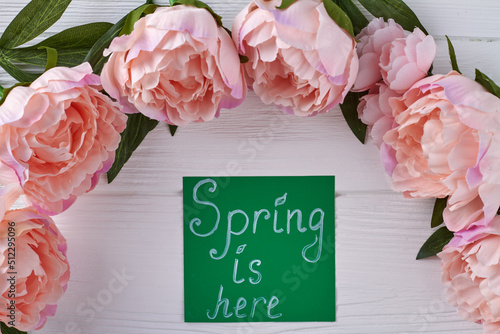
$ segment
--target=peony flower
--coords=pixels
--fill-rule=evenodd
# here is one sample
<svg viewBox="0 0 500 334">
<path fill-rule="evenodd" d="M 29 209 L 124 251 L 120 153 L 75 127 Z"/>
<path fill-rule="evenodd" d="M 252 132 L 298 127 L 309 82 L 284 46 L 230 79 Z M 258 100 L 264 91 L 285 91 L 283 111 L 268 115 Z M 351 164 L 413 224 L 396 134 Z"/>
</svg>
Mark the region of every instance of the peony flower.
<svg viewBox="0 0 500 334">
<path fill-rule="evenodd" d="M 482 325 L 483 325 L 484 333 L 499 333 L 500 331 L 500 321 L 496 322 L 488 322 L 484 321 Z"/>
<path fill-rule="evenodd" d="M 358 107 L 358 115 L 361 121 L 367 125 L 367 130 L 374 143 L 380 150 L 380 156 L 387 173 L 392 176 L 395 165 L 395 150 L 383 141 L 383 136 L 396 125 L 390 104 L 390 100 L 395 97 L 400 97 L 401 95 L 391 89 L 381 81 L 370 89 L 369 93 L 361 98 Z"/>
<path fill-rule="evenodd" d="M 92 74 L 92 67 L 87 63 L 73 68 L 55 67 L 44 73 L 28 87 L 18 86 L 9 93 L 5 101 L 0 107 L 0 162 L 14 170 L 26 195 L 34 206 L 44 213 L 55 214 L 65 210 L 81 195 L 91 190 L 96 186 L 100 174 L 105 172 L 111 167 L 120 139 L 120 134 L 126 126 L 126 116 L 121 113 L 119 105 L 98 91 L 100 83 L 99 76 Z"/>
<path fill-rule="evenodd" d="M 142 113 L 150 118 L 176 125 L 183 125 L 193 122 L 205 122 L 219 116 L 221 108 L 233 108 L 242 103 L 247 93 L 239 57 L 230 36 L 223 28 L 218 26 L 213 16 L 205 9 L 182 5 L 171 7 L 160 7 L 153 13 L 142 18 L 135 23 L 133 32 L 129 35 L 124 35 L 114 39 L 104 55 L 112 54 L 104 67 L 101 76 L 104 89 L 122 104 L 126 113 Z"/>
<path fill-rule="evenodd" d="M 475 242 L 461 246 L 446 246 L 442 252 L 438 254 L 442 261 L 442 280 L 447 290 L 447 298 L 449 303 L 458 308 L 459 315 L 468 321 L 482 323 L 484 327 L 485 333 L 494 333 L 496 329 L 500 328 L 500 285 L 498 281 L 500 277 L 500 234 L 491 234 Z M 497 218 L 495 224 L 499 224 L 500 220 Z"/>
<path fill-rule="evenodd" d="M 269 11 L 261 8 L 253 1 L 237 15 L 233 24 L 233 38 L 240 53 L 250 59 L 244 66 L 247 76 L 248 83 L 265 104 L 275 104 L 287 113 L 303 116 L 311 116 L 325 112 L 342 102 L 352 86 L 358 71 L 358 60 L 355 50 L 355 40 L 331 19 L 320 0 L 301 0 L 295 2 L 286 9 Z"/>
<path fill-rule="evenodd" d="M 500 205 L 500 177 L 498 174 L 498 167 L 500 164 L 500 157 L 497 156 L 500 151 L 500 139 L 498 135 L 494 134 L 492 140 L 486 142 L 486 146 L 482 148 L 477 166 L 469 171 L 466 179 L 458 182 L 457 188 L 449 198 L 445 209 L 443 213 L 443 219 L 449 230 L 456 232 L 457 238 L 462 238 L 464 243 L 471 242 L 484 235 L 490 232 L 490 223 L 493 218 L 497 216 Z"/>
<path fill-rule="evenodd" d="M 394 97 L 400 97 L 401 95 L 391 89 L 383 83 L 378 83 L 370 90 L 368 94 L 363 96 L 360 100 L 360 104 L 358 106 L 358 115 L 361 121 L 368 126 L 368 129 L 371 137 L 375 144 L 379 147 L 383 144 L 383 137 L 387 131 L 393 128 L 394 118 L 390 104 L 390 99 Z"/>
<path fill-rule="evenodd" d="M 432 64 L 436 54 L 436 45 L 432 36 L 424 34 L 419 28 L 415 28 L 414 32 L 410 34 L 405 38 L 398 38 L 393 41 L 384 45 L 380 57 L 380 64 L 382 77 L 392 90 L 402 93 L 406 91 L 415 83 L 426 76 Z"/>
<path fill-rule="evenodd" d="M 24 331 L 39 329 L 44 326 L 48 316 L 54 316 L 57 306 L 56 304 L 63 294 L 66 288 L 70 273 L 68 261 L 66 257 L 66 241 L 50 217 L 41 215 L 32 207 L 19 210 L 7 211 L 0 223 L 0 272 L 2 276 L 0 283 L 0 321 L 8 324 L 13 321 L 17 329 Z M 15 243 L 15 262 L 9 261 L 9 241 Z M 15 303 L 15 311 L 11 312 L 12 307 L 11 300 Z M 11 276 L 15 276 L 15 279 L 10 280 Z M 17 274 L 8 274 L 13 271 Z M 15 298 L 12 294 L 15 289 Z"/>
<path fill-rule="evenodd" d="M 435 197 L 442 198 L 453 194 L 460 202 L 466 186 L 466 192 L 477 188 L 483 183 L 494 185 L 500 182 L 500 173 L 497 168 L 499 160 L 497 144 L 493 150 L 489 146 L 497 142 L 496 138 L 500 129 L 500 99 L 489 93 L 484 87 L 472 80 L 455 72 L 446 75 L 436 75 L 419 81 L 400 98 L 391 99 L 391 105 L 396 126 L 385 134 L 383 138 L 384 142 L 395 150 L 394 169 L 392 180 L 394 189 L 403 192 L 406 197 Z M 481 199 L 496 195 L 491 187 L 485 187 Z"/>
<path fill-rule="evenodd" d="M 357 92 L 369 90 L 377 83 L 382 80 L 382 74 L 380 70 L 380 59 L 384 46 L 389 45 L 395 40 L 399 38 L 405 38 L 405 33 L 403 28 L 392 19 L 386 23 L 383 18 L 375 18 L 356 36 L 359 41 L 357 47 L 357 51 L 359 58 L 359 72 L 352 90 Z"/>
</svg>

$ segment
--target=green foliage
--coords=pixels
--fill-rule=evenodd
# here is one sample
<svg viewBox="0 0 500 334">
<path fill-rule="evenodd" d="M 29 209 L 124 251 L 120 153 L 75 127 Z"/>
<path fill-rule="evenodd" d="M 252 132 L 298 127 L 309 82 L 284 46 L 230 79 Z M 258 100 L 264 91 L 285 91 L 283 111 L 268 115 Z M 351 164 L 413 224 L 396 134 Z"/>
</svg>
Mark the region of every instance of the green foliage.
<svg viewBox="0 0 500 334">
<path fill-rule="evenodd" d="M 448 197 L 444 198 L 437 198 L 435 202 L 431 219 L 431 228 L 434 228 L 439 226 L 444 222 L 443 217 L 443 212 L 446 207 Z"/>
<path fill-rule="evenodd" d="M 35 80 L 38 76 L 38 74 L 30 73 L 23 70 L 17 66 L 14 65 L 11 61 L 5 54 L 0 51 L 0 66 L 9 74 L 14 78 L 19 81 L 22 82 L 30 82 Z"/>
<path fill-rule="evenodd" d="M 47 56 L 47 60 L 45 68 L 45 72 L 46 71 L 56 66 L 57 62 L 58 56 L 57 50 L 56 50 L 53 48 L 46 46 L 42 46 L 38 49 L 46 50 Z"/>
<path fill-rule="evenodd" d="M 108 183 L 111 183 L 116 177 L 124 165 L 132 155 L 132 154 L 144 139 L 148 133 L 154 129 L 158 125 L 158 121 L 150 119 L 147 117 L 140 113 L 128 115 L 127 125 L 125 130 L 121 135 L 121 141 L 118 148 L 115 153 L 115 160 L 107 175 Z"/>
<path fill-rule="evenodd" d="M 243 64 L 248 62 L 249 60 L 250 59 L 246 56 L 240 54 L 239 56 L 240 60 L 240 63 Z"/>
<path fill-rule="evenodd" d="M 178 128 L 178 126 L 174 125 L 168 124 L 169 130 L 172 137 L 174 136 Z"/>
<path fill-rule="evenodd" d="M 98 40 L 112 25 L 111 23 L 100 22 L 88 24 L 67 29 L 31 47 L 11 49 L 4 49 L 2 52 L 7 59 L 19 63 L 23 63 L 41 67 L 46 66 L 47 60 L 47 53 L 46 48 L 51 48 L 57 51 L 57 66 L 75 66 L 82 63 L 90 49 Z"/>
<path fill-rule="evenodd" d="M 38 36 L 55 23 L 62 15 L 71 1 L 72 0 L 33 0 L 27 4 L 8 26 L 3 34 L 0 38 L 0 48 L 13 48 L 22 45 Z"/>
<path fill-rule="evenodd" d="M 338 26 L 344 29 L 353 37 L 355 36 L 354 34 L 353 25 L 349 17 L 336 3 L 331 0 L 325 0 L 323 3 L 327 12 L 332 19 L 338 24 Z"/>
<path fill-rule="evenodd" d="M 445 227 L 447 226 L 443 226 L 435 231 L 428 239 L 423 245 L 419 251 L 416 258 L 417 260 L 433 256 L 437 254 L 442 251 L 443 247 L 453 238 L 454 234 Z"/>
<path fill-rule="evenodd" d="M 126 17 L 123 27 L 120 32 L 118 36 L 124 35 L 128 35 L 133 31 L 135 22 L 137 22 L 142 16 L 153 13 L 156 9 L 159 6 L 157 6 L 153 4 L 145 4 L 130 12 Z"/>
<path fill-rule="evenodd" d="M 359 34 L 362 29 L 368 25 L 369 21 L 362 13 L 352 0 L 334 0 L 337 5 L 347 14 L 351 21 L 355 35 Z"/>
<path fill-rule="evenodd" d="M 364 144 L 366 136 L 367 126 L 359 119 L 358 115 L 357 108 L 360 102 L 361 97 L 366 94 L 366 92 L 362 93 L 353 92 L 349 92 L 346 96 L 343 103 L 340 106 L 341 110 L 346 121 L 351 130 L 356 137 L 360 142 Z"/>
<path fill-rule="evenodd" d="M 86 55 L 83 61 L 89 62 L 93 69 L 94 73 L 100 74 L 105 63 L 108 57 L 103 56 L 104 49 L 108 47 L 113 39 L 118 36 L 123 27 L 126 20 L 127 16 L 125 16 L 121 19 L 104 33 L 94 44 L 90 49 Z"/>
<path fill-rule="evenodd" d="M 13 327 L 8 327 L 5 323 L 1 322 L 0 321 L 1 334 L 27 334 L 27 332 L 24 332 L 17 329 Z"/>
<path fill-rule="evenodd" d="M 297 0 L 283 0 L 281 4 L 277 9 L 285 9 L 287 8 L 295 2 Z"/>
<path fill-rule="evenodd" d="M 92 23 L 67 29 L 31 47 L 19 47 L 42 33 L 59 19 L 72 0 L 33 0 L 27 6 L 23 8 L 6 29 L 0 39 L 0 66 L 15 79 L 21 82 L 31 82 L 39 76 L 40 72 L 35 73 L 27 72 L 16 64 L 21 63 L 42 67 L 46 70 L 56 66 L 75 66 L 82 63 L 89 50 L 96 42 L 113 24 L 107 23 Z"/>
<path fill-rule="evenodd" d="M 451 65 L 452 65 L 452 69 L 458 72 L 459 73 L 461 73 L 458 66 L 455 50 L 453 45 L 451 41 L 448 36 L 445 36 L 447 40 L 448 47 Z"/>
<path fill-rule="evenodd" d="M 394 21 L 400 24 L 405 30 L 413 31 L 416 26 L 421 29 L 425 34 L 429 34 L 427 32 L 413 11 L 401 0 L 359 0 L 359 3 L 369 11 L 374 17 L 383 17 L 386 21 L 390 18 L 394 19 Z"/>
<path fill-rule="evenodd" d="M 500 87 L 491 79 L 483 73 L 477 69 L 476 68 L 475 75 L 475 81 L 479 83 L 485 87 L 488 91 L 499 98 L 500 98 Z"/>
</svg>

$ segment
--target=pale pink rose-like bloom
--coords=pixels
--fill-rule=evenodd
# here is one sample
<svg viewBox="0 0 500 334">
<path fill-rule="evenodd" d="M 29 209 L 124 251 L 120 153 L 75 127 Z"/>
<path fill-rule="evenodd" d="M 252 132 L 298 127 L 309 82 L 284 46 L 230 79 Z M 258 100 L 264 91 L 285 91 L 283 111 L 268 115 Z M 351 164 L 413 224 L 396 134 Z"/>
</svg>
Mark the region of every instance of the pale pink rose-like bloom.
<svg viewBox="0 0 500 334">
<path fill-rule="evenodd" d="M 492 227 L 490 223 L 497 215 L 500 205 L 500 175 L 498 175 L 498 166 L 500 166 L 500 158 L 497 153 L 500 152 L 500 136 L 494 135 L 490 142 L 486 141 L 483 148 L 476 167 L 468 171 L 466 179 L 462 180 L 457 183 L 457 188 L 450 196 L 443 214 L 443 219 L 449 230 L 457 232 L 456 234 L 457 238 L 461 238 L 463 243 L 471 242 L 482 236 L 490 232 Z"/>
<path fill-rule="evenodd" d="M 357 51 L 359 58 L 359 72 L 352 90 L 358 92 L 371 89 L 375 84 L 382 80 L 382 75 L 379 63 L 384 46 L 389 45 L 395 40 L 399 38 L 405 38 L 405 30 L 391 18 L 386 23 L 383 18 L 375 18 L 356 36 L 359 41 L 357 47 Z"/>
<path fill-rule="evenodd" d="M 500 100 L 476 82 L 456 72 L 451 72 L 447 75 L 434 75 L 418 82 L 400 98 L 391 99 L 391 104 L 394 118 L 397 126 L 384 135 L 384 142 L 396 151 L 395 159 L 392 163 L 396 165 L 392 175 L 393 188 L 397 191 L 402 191 L 406 197 L 434 197 L 441 198 L 451 195 L 456 197 L 456 203 L 462 203 L 468 192 L 478 188 L 482 184 L 487 184 L 480 198 L 498 202 L 495 187 L 500 181 L 498 167 L 500 159 L 497 148 L 497 135 L 500 128 Z M 482 203 L 489 208 L 495 206 L 497 211 L 498 204 Z"/>
<path fill-rule="evenodd" d="M 489 232 L 490 227 L 490 223 L 497 215 L 500 204 L 500 186 L 497 184 L 482 183 L 476 187 L 469 186 L 466 181 L 462 181 L 455 192 L 450 197 L 443 213 L 443 219 L 449 230 L 455 231 L 457 236 L 463 239 L 463 243 L 471 242 Z"/>
<path fill-rule="evenodd" d="M 206 9 L 183 5 L 170 7 L 159 7 L 154 13 L 147 15 L 136 22 L 132 33 L 115 38 L 104 54 L 111 55 L 101 74 L 104 89 L 124 106 L 124 113 L 141 113 L 151 118 L 174 125 L 185 125 L 191 122 L 205 122 L 219 116 L 221 108 L 233 108 L 241 104 L 246 95 L 246 85 L 238 54 L 229 34 L 222 27 L 218 26 L 213 16 Z"/>
<path fill-rule="evenodd" d="M 451 305 L 456 306 L 461 317 L 472 322 L 482 323 L 485 333 L 496 333 L 500 326 L 500 236 L 496 234 L 491 234 L 472 243 L 460 246 L 447 245 L 438 255 L 442 261 L 442 281 L 446 289 L 447 300 Z M 496 218 L 495 224 L 499 224 L 500 220 Z"/>
<path fill-rule="evenodd" d="M 66 241 L 50 217 L 39 214 L 34 207 L 17 210 L 7 211 L 0 223 L 0 271 L 2 275 L 0 282 L 0 321 L 7 323 L 12 320 L 10 306 L 10 301 L 15 300 L 15 327 L 20 330 L 25 331 L 43 328 L 48 317 L 55 316 L 58 301 L 66 289 L 70 273 L 69 265 L 66 255 L 67 246 Z M 13 271 L 8 262 L 9 234 L 10 222 L 16 223 L 10 231 L 15 231 L 15 244 L 16 254 L 14 267 L 16 272 L 15 281 L 9 281 L 9 272 Z M 10 292 L 15 286 L 15 298 L 8 297 Z"/>
<path fill-rule="evenodd" d="M 415 28 L 414 32 L 410 34 L 405 38 L 398 38 L 382 47 L 382 52 L 380 56 L 380 65 L 382 77 L 392 90 L 403 93 L 411 87 L 415 83 L 426 76 L 432 64 L 436 54 L 436 45 L 432 36 L 424 34 L 419 28 Z"/>
<path fill-rule="evenodd" d="M 500 321 L 490 322 L 484 321 L 482 324 L 484 332 L 485 333 L 496 333 L 496 334 L 500 333 Z"/>
<path fill-rule="evenodd" d="M 395 150 L 383 141 L 383 136 L 396 125 L 392 112 L 392 108 L 389 101 L 394 98 L 402 95 L 392 90 L 382 81 L 371 88 L 368 94 L 362 97 L 358 106 L 358 115 L 361 121 L 367 125 L 367 130 L 371 139 L 380 151 L 380 156 L 387 173 L 392 176 L 395 165 Z"/>
<path fill-rule="evenodd" d="M 287 113 L 302 116 L 311 116 L 326 112 L 343 101 L 355 80 L 358 70 L 358 60 L 355 48 L 356 43 L 353 37 L 333 21 L 320 0 L 301 0 L 295 2 L 286 9 L 269 11 L 261 8 L 253 1 L 238 14 L 234 21 L 232 31 L 238 51 L 250 59 L 244 65 L 249 85 L 265 104 L 274 104 Z"/>
<path fill-rule="evenodd" d="M 81 195 L 89 191 L 95 187 L 101 174 L 107 171 L 113 163 L 116 150 L 120 141 L 120 134 L 126 126 L 126 116 L 120 111 L 120 106 L 105 95 L 99 92 L 100 86 L 100 77 L 92 73 L 92 69 L 88 62 L 73 68 L 56 67 L 45 72 L 28 87 L 19 86 L 14 88 L 0 107 L 0 162 L 14 170 L 25 194 L 33 205 L 43 213 L 54 214 L 64 211 Z"/>
<path fill-rule="evenodd" d="M 371 89 L 368 94 L 362 97 L 358 106 L 358 115 L 361 121 L 368 126 L 369 133 L 374 143 L 379 147 L 384 144 L 383 137 L 387 131 L 393 128 L 394 124 L 394 117 L 392 113 L 392 109 L 390 103 L 391 98 L 400 96 L 402 95 L 392 90 L 385 83 L 378 83 Z"/>
</svg>

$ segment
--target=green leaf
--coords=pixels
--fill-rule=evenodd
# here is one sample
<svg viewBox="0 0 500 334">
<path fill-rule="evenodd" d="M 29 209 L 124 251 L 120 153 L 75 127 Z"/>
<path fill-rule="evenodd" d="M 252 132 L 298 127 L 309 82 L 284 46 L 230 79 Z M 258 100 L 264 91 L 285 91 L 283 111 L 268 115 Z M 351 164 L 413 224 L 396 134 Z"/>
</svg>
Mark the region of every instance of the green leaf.
<svg viewBox="0 0 500 334">
<path fill-rule="evenodd" d="M 27 332 L 24 332 L 17 329 L 13 327 L 9 327 L 5 324 L 6 323 L 0 322 L 1 333 L 4 334 L 27 334 Z"/>
<path fill-rule="evenodd" d="M 157 6 L 153 4 L 145 4 L 130 12 L 126 17 L 123 27 L 120 32 L 118 36 L 124 35 L 128 35 L 132 32 L 134 28 L 134 24 L 140 19 L 143 14 L 150 14 L 154 12 L 158 6 Z"/>
<path fill-rule="evenodd" d="M 116 177 L 122 168 L 149 132 L 153 130 L 159 123 L 157 120 L 152 120 L 140 113 L 128 115 L 127 125 L 125 130 L 121 135 L 121 141 L 118 148 L 115 153 L 115 160 L 107 175 L 108 183 L 111 183 Z"/>
<path fill-rule="evenodd" d="M 33 73 L 29 73 L 12 64 L 12 62 L 8 59 L 4 53 L 0 51 L 0 66 L 10 75 L 15 79 L 18 81 L 23 82 L 31 82 L 35 80 L 41 73 L 37 74 Z"/>
<path fill-rule="evenodd" d="M 19 63 L 23 63 L 36 66 L 45 66 L 47 59 L 47 52 L 41 49 L 43 47 L 49 47 L 57 50 L 58 54 L 57 65 L 71 67 L 82 63 L 85 57 L 94 44 L 98 41 L 100 37 L 108 31 L 114 25 L 104 22 L 98 22 L 74 27 L 70 28 L 50 37 L 43 41 L 31 47 L 12 49 L 7 49 L 3 50 L 4 55 L 11 60 Z"/>
<path fill-rule="evenodd" d="M 435 202 L 431 219 L 431 228 L 434 228 L 439 226 L 444 222 L 443 217 L 443 212 L 446 207 L 447 203 L 448 197 L 444 198 L 437 198 Z"/>
<path fill-rule="evenodd" d="M 84 59 L 84 61 L 89 62 L 93 69 L 93 73 L 100 74 L 105 63 L 108 57 L 105 57 L 103 54 L 104 50 L 109 46 L 111 42 L 121 31 L 126 20 L 127 16 L 125 16 L 115 24 L 104 34 L 99 39 L 92 47 L 87 54 Z"/>
<path fill-rule="evenodd" d="M 445 35 L 446 39 L 447 39 L 449 54 L 452 67 L 453 70 L 456 71 L 461 74 L 461 72 L 459 69 L 456 56 L 455 50 L 453 45 L 451 41 L 447 35 Z"/>
<path fill-rule="evenodd" d="M 33 46 L 32 48 L 36 48 L 42 46 L 46 46 L 58 49 L 90 49 L 114 24 L 107 22 L 95 22 L 69 28 L 58 33 Z"/>
<path fill-rule="evenodd" d="M 250 59 L 246 56 L 240 54 L 239 56 L 240 60 L 240 63 L 243 64 L 248 62 L 249 60 Z"/>
<path fill-rule="evenodd" d="M 31 84 L 28 82 L 21 82 L 23 83 L 18 83 L 14 85 L 11 87 L 6 88 L 2 88 L 2 90 L 0 96 L 0 106 L 4 102 L 10 91 L 14 88 L 18 86 L 28 86 Z"/>
<path fill-rule="evenodd" d="M 352 23 L 355 36 L 358 35 L 361 30 L 368 25 L 369 21 L 362 13 L 359 9 L 353 2 L 352 0 L 335 0 L 336 4 L 348 15 Z"/>
<path fill-rule="evenodd" d="M 376 17 L 383 17 L 386 21 L 391 18 L 402 26 L 406 31 L 413 31 L 415 27 L 419 27 L 425 34 L 428 34 L 416 15 L 402 0 L 358 0 L 362 6 L 366 8 L 370 13 Z"/>
<path fill-rule="evenodd" d="M 354 37 L 353 25 L 348 15 L 332 0 L 324 0 L 323 4 L 326 10 L 329 15 L 338 25 L 340 27 L 346 30 L 350 35 Z"/>
<path fill-rule="evenodd" d="M 295 2 L 297 0 L 283 0 L 281 4 L 277 9 L 285 9 L 287 8 Z"/>
<path fill-rule="evenodd" d="M 215 13 L 212 8 L 205 3 L 201 1 L 197 0 L 169 0 L 171 6 L 182 5 L 194 6 L 194 7 L 207 9 L 211 14 L 217 22 L 218 26 L 222 27 L 223 26 L 222 21 L 222 17 Z"/>
<path fill-rule="evenodd" d="M 366 94 L 366 92 L 362 93 L 353 92 L 349 92 L 346 96 L 343 103 L 340 106 L 342 112 L 345 119 L 353 134 L 357 137 L 360 142 L 364 144 L 366 136 L 367 126 L 359 119 L 358 115 L 357 108 L 360 102 L 361 97 Z"/>
<path fill-rule="evenodd" d="M 491 79 L 483 73 L 477 69 L 475 71 L 475 81 L 479 83 L 485 87 L 488 91 L 499 98 L 500 98 L 500 87 Z"/>
<path fill-rule="evenodd" d="M 47 54 L 47 60 L 45 68 L 45 72 L 46 71 L 56 66 L 57 64 L 58 55 L 57 50 L 56 50 L 53 48 L 45 46 L 42 46 L 38 48 L 41 49 L 45 49 Z"/>
<path fill-rule="evenodd" d="M 454 233 L 450 231 L 444 226 L 435 231 L 423 245 L 419 251 L 416 258 L 417 260 L 433 256 L 442 251 L 443 247 L 454 237 Z"/>
<path fill-rule="evenodd" d="M 174 125 L 168 124 L 169 130 L 172 137 L 174 136 L 178 128 L 178 126 Z"/>
<path fill-rule="evenodd" d="M 55 23 L 62 15 L 71 1 L 72 0 L 33 0 L 26 5 L 7 27 L 0 39 L 0 48 L 13 48 L 21 45 L 31 40 L 39 35 Z"/>
</svg>

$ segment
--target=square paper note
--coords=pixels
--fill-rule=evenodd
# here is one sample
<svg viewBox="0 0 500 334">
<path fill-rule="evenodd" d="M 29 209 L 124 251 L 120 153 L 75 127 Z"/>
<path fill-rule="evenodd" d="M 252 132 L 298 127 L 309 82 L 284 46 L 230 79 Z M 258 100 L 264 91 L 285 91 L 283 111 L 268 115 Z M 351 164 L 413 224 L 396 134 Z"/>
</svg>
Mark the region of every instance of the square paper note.
<svg viewBox="0 0 500 334">
<path fill-rule="evenodd" d="M 335 321 L 335 267 L 334 176 L 284 177 L 184 177 L 183 182 L 184 212 L 184 268 L 185 322 L 331 321 Z"/>
</svg>

